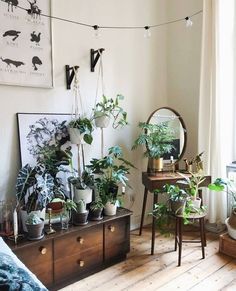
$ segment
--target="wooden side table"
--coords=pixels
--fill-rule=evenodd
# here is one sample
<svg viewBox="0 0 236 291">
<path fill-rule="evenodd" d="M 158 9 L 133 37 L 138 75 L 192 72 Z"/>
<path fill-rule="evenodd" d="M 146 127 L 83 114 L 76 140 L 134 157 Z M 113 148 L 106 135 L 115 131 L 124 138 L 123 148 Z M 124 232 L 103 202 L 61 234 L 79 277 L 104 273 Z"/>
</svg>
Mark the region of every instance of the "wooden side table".
<svg viewBox="0 0 236 291">
<path fill-rule="evenodd" d="M 142 183 L 145 187 L 144 192 L 143 203 L 142 210 L 140 227 L 139 234 L 140 236 L 142 233 L 142 231 L 146 206 L 148 192 L 152 192 L 153 193 L 155 189 L 161 190 L 165 184 L 176 184 L 176 182 L 180 180 L 184 180 L 184 179 L 181 175 L 177 173 L 165 172 L 161 172 L 159 173 L 155 176 L 149 176 L 146 172 L 142 172 Z M 156 219 L 153 215 L 152 226 L 152 230 L 151 251 L 151 255 L 155 254 L 154 253 L 155 241 L 155 229 L 156 231 L 155 225 Z M 205 179 L 201 185 L 203 187 L 208 185 L 211 181 L 211 176 L 205 176 Z M 153 210 L 154 208 L 154 203 L 155 205 L 158 201 L 158 195 L 156 194 L 157 195 L 153 195 Z M 191 174 L 187 173 L 184 173 L 185 176 L 187 176 L 191 177 Z"/>
</svg>

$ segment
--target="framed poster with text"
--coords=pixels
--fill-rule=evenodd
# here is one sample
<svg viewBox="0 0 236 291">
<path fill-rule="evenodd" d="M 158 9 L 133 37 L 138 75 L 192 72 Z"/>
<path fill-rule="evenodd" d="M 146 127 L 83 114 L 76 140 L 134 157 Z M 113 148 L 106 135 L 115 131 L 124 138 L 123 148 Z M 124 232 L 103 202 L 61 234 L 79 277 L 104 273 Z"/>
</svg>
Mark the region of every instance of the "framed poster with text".
<svg viewBox="0 0 236 291">
<path fill-rule="evenodd" d="M 5 0 L 5 2 L 0 1 L 0 58 L 0 84 L 50 88 L 54 87 L 53 86 L 52 44 L 51 29 L 51 18 L 42 15 L 51 15 L 51 5 L 50 0 Z"/>
</svg>

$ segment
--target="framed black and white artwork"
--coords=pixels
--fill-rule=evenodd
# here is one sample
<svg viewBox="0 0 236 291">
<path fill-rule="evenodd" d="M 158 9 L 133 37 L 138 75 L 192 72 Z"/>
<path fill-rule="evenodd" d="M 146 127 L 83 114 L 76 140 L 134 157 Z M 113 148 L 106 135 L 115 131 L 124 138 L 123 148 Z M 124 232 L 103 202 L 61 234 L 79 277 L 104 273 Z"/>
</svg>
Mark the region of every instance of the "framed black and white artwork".
<svg viewBox="0 0 236 291">
<path fill-rule="evenodd" d="M 68 129 L 67 131 L 67 126 L 71 119 L 71 114 L 43 113 L 17 113 L 17 117 L 19 140 L 21 163 L 22 166 L 26 165 L 27 163 L 33 166 L 35 165 L 38 157 L 44 149 L 48 148 L 53 145 L 57 146 L 63 150 L 70 146 L 73 156 L 72 164 L 74 168 L 77 169 L 77 146 L 70 143 Z"/>
<path fill-rule="evenodd" d="M 43 15 L 51 16 L 51 0 L 6 0 L 4 1 L 0 1 L 0 53 L 0 84 L 49 88 L 53 88 L 53 75 L 52 52 L 51 19 L 50 18 Z"/>
</svg>

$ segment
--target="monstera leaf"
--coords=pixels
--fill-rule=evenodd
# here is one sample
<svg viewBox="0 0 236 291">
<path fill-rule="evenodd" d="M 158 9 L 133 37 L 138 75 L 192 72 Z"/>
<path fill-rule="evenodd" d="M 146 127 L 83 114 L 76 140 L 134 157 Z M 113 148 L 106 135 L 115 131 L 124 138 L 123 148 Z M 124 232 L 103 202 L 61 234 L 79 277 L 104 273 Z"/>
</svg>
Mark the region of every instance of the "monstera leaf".
<svg viewBox="0 0 236 291">
<path fill-rule="evenodd" d="M 31 167 L 29 164 L 26 164 L 19 172 L 17 177 L 16 190 L 16 195 L 18 203 L 22 203 L 27 193 L 27 190 L 36 184 L 36 180 L 35 176 L 37 172 L 36 173 L 36 169 Z"/>
</svg>

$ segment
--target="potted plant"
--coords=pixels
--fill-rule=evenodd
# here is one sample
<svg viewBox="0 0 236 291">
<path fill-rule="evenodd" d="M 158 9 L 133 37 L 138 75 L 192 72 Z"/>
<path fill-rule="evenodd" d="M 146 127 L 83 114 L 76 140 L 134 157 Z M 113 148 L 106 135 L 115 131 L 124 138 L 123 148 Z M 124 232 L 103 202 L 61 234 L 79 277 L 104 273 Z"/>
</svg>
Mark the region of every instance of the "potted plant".
<svg viewBox="0 0 236 291">
<path fill-rule="evenodd" d="M 90 220 L 95 220 L 95 221 L 99 220 L 103 220 L 102 213 L 104 206 L 102 202 L 102 200 L 99 195 L 94 201 L 93 200 L 89 207 L 90 211 L 89 213 L 90 215 Z"/>
<path fill-rule="evenodd" d="M 43 165 L 36 165 L 35 167 L 31 167 L 28 163 L 19 171 L 17 178 L 16 187 L 16 191 L 17 207 L 20 207 L 21 211 L 22 218 L 22 222 L 24 231 L 28 231 L 25 225 L 26 218 L 29 213 L 34 211 L 41 212 L 41 217 L 45 220 L 45 209 L 47 204 L 51 201 L 54 196 L 54 191 L 53 193 L 54 185 L 54 181 L 51 175 L 46 172 Z"/>
<path fill-rule="evenodd" d="M 92 199 L 93 188 L 94 184 L 94 177 L 89 169 L 85 169 L 82 173 L 81 176 L 75 177 L 69 177 L 68 180 L 70 186 L 70 190 L 73 198 L 73 201 L 77 203 L 81 200 L 83 200 L 86 204 L 91 203 Z"/>
<path fill-rule="evenodd" d="M 167 184 L 163 187 L 165 192 L 169 195 L 170 209 L 176 214 L 183 214 L 185 210 L 186 203 L 188 198 L 187 196 L 188 196 L 185 190 L 184 189 L 180 189 L 178 185 L 171 185 Z"/>
<path fill-rule="evenodd" d="M 100 196 L 105 207 L 104 206 L 104 210 L 106 214 L 106 206 L 111 204 L 115 205 L 118 198 L 118 188 L 120 184 L 126 187 L 128 180 L 128 176 L 130 168 L 134 167 L 130 162 L 123 158 L 123 152 L 120 146 L 115 146 L 108 149 L 108 155 L 100 159 L 95 159 L 95 158 L 91 160 L 90 165 L 87 166 L 93 173 L 98 175 L 94 182 L 95 184 L 95 189 Z"/>
<path fill-rule="evenodd" d="M 88 223 L 88 215 L 89 211 L 86 209 L 86 205 L 85 201 L 81 200 L 76 203 L 76 210 L 73 210 L 73 223 L 76 225 L 84 225 Z"/>
<path fill-rule="evenodd" d="M 168 126 L 168 122 L 164 122 L 156 124 L 152 124 L 144 122 L 140 122 L 138 126 L 141 128 L 141 132 L 138 137 L 134 142 L 132 149 L 136 149 L 139 146 L 145 146 L 146 148 L 144 154 L 145 157 L 148 157 L 148 173 L 155 176 L 156 172 L 162 171 L 163 167 L 163 155 L 166 153 L 170 153 L 174 147 L 172 143 L 174 139 L 174 132 L 172 128 Z"/>
<path fill-rule="evenodd" d="M 225 220 L 225 223 L 227 227 L 228 233 L 231 238 L 236 239 L 236 186 L 235 182 L 234 182 L 229 179 L 227 179 L 217 178 L 214 182 L 208 185 L 208 188 L 213 191 L 220 192 L 225 192 L 231 197 L 232 201 L 232 208 L 230 216 Z"/>
<path fill-rule="evenodd" d="M 31 240 L 37 240 L 42 239 L 44 235 L 43 232 L 44 224 L 44 220 L 41 218 L 35 213 L 30 213 L 27 218 L 26 221 L 26 225 L 28 232 L 28 239 Z"/>
<path fill-rule="evenodd" d="M 127 125 L 127 114 L 119 104 L 119 101 L 124 99 L 124 96 L 120 94 L 117 94 L 116 98 L 114 100 L 111 98 L 107 98 L 104 94 L 102 97 L 102 101 L 97 103 L 96 102 L 95 108 L 93 108 L 94 113 L 93 118 L 94 118 L 96 127 L 103 128 L 104 128 L 108 127 L 111 117 L 113 120 L 112 125 L 114 129 Z"/>
<path fill-rule="evenodd" d="M 71 218 L 71 212 L 72 210 L 76 211 L 77 210 L 77 206 L 75 202 L 70 199 L 67 198 L 66 200 L 61 200 L 61 201 L 63 205 L 63 209 L 60 215 L 61 223 L 61 229 L 68 229 L 69 226 L 69 222 Z"/>
<path fill-rule="evenodd" d="M 79 117 L 75 119 L 73 119 L 71 120 L 68 126 L 69 126 L 68 131 L 69 129 L 70 139 L 70 140 L 72 144 L 76 144 L 78 145 L 84 142 L 88 144 L 91 144 L 93 140 L 92 134 L 93 128 L 93 126 L 91 120 L 85 117 Z"/>
</svg>

